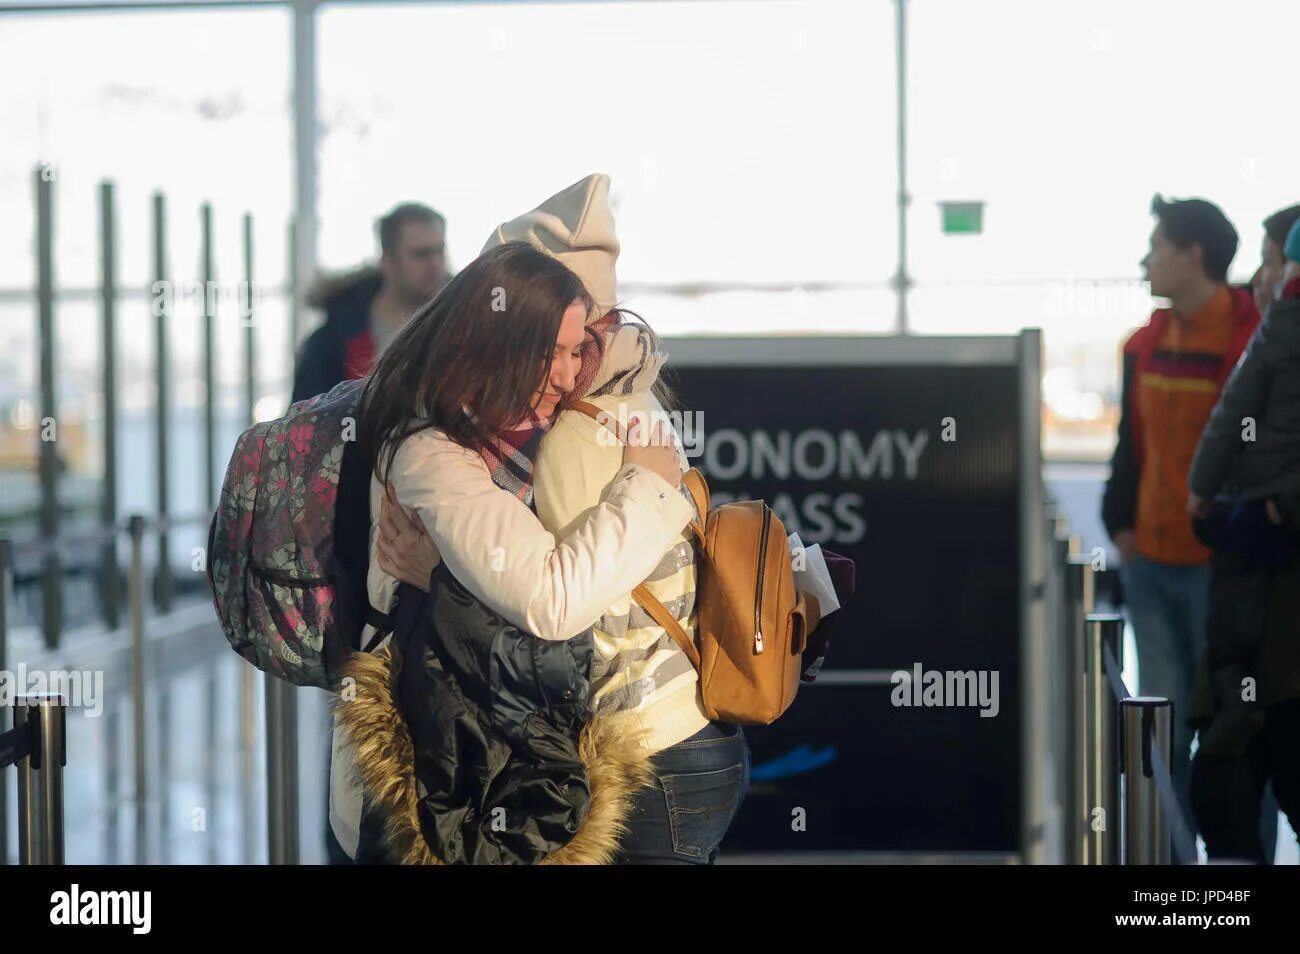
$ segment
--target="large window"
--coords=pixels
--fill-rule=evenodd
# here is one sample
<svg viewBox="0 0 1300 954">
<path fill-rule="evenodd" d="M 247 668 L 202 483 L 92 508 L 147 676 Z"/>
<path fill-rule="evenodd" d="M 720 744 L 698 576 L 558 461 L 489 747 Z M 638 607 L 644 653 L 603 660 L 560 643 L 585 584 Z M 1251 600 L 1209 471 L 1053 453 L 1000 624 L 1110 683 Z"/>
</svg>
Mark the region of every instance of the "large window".
<svg viewBox="0 0 1300 954">
<path fill-rule="evenodd" d="M 240 219 L 246 211 L 254 214 L 258 394 L 282 404 L 288 393 L 289 333 L 283 296 L 288 222 L 292 201 L 289 90 L 290 19 L 284 9 L 69 14 L 0 18 L 0 123 L 6 143 L 0 153 L 0 362 L 0 476 L 8 515 L 27 528 L 34 509 L 38 406 L 34 171 L 43 165 L 53 188 L 57 416 L 62 504 L 76 513 L 95 512 L 102 462 L 99 187 L 108 179 L 116 185 L 118 276 L 117 334 L 121 513 L 155 509 L 152 193 L 165 193 L 172 310 L 169 321 L 172 513 L 194 513 L 204 506 L 200 442 L 204 391 L 202 379 L 200 205 L 213 204 L 218 314 L 215 337 L 222 447 L 243 417 L 243 325 L 236 292 L 243 275 Z"/>
<path fill-rule="evenodd" d="M 375 253 L 374 218 L 401 200 L 423 200 L 447 214 L 452 267 L 475 257 L 492 227 L 592 171 L 611 174 L 622 249 L 618 278 L 627 303 L 663 332 L 723 333 L 776 330 L 888 330 L 894 319 L 894 298 L 887 284 L 896 263 L 893 7 L 887 2 L 817 2 L 328 6 L 320 14 L 321 166 L 320 256 L 324 264 L 339 269 Z"/>
<path fill-rule="evenodd" d="M 1265 2 L 1191 4 L 1180 0 L 1097 0 L 1087 3 L 1044 3 L 1037 0 L 918 0 L 910 4 L 909 64 L 912 218 L 913 325 L 921 332 L 1007 331 L 1027 326 L 1044 328 L 1047 353 L 1045 391 L 1048 454 L 1075 457 L 1102 457 L 1113 443 L 1121 341 L 1153 308 L 1139 268 L 1153 223 L 1148 210 L 1154 192 L 1174 197 L 1202 196 L 1219 204 L 1240 230 L 1241 244 L 1230 278 L 1244 283 L 1258 266 L 1263 217 L 1300 199 L 1300 181 L 1294 176 L 1295 133 L 1284 112 L 1286 73 L 1300 29 L 1300 5 Z M 938 203 L 952 200 L 985 201 L 982 235 L 943 235 Z"/>
</svg>

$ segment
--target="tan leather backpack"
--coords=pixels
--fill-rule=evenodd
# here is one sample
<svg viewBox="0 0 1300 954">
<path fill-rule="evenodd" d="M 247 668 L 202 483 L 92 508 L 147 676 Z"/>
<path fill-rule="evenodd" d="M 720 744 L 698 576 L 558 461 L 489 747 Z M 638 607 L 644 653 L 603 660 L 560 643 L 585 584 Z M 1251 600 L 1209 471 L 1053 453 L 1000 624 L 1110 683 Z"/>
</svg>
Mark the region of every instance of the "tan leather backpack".
<svg viewBox="0 0 1300 954">
<path fill-rule="evenodd" d="M 700 518 L 691 522 L 697 557 L 696 605 L 698 639 L 692 639 L 664 605 L 642 583 L 631 596 L 680 646 L 698 671 L 705 714 L 712 720 L 743 725 L 772 724 L 791 705 L 799 686 L 802 654 L 809 633 L 819 621 L 816 599 L 796 590 L 786 530 L 773 512 L 761 499 L 730 502 L 711 511 L 708 485 L 700 471 L 693 467 L 682 476 Z M 582 400 L 571 405 L 626 440 L 613 416 Z"/>
</svg>

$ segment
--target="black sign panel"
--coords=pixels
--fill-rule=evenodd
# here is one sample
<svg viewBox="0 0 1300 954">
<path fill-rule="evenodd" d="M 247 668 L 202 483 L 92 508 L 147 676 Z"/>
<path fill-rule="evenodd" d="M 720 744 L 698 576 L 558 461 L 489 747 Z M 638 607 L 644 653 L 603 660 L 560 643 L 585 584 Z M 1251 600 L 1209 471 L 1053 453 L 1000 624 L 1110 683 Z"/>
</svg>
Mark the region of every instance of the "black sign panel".
<svg viewBox="0 0 1300 954">
<path fill-rule="evenodd" d="M 678 366 L 672 380 L 682 409 L 683 438 L 719 503 L 734 498 L 765 498 L 790 531 L 854 559 L 858 593 L 839 621 L 822 676 L 802 689 L 792 709 L 773 726 L 748 728 L 755 773 L 749 796 L 726 842 L 727 850 L 884 850 L 1015 852 L 1020 845 L 1020 656 L 1019 370 L 1013 365 L 853 366 Z"/>
</svg>

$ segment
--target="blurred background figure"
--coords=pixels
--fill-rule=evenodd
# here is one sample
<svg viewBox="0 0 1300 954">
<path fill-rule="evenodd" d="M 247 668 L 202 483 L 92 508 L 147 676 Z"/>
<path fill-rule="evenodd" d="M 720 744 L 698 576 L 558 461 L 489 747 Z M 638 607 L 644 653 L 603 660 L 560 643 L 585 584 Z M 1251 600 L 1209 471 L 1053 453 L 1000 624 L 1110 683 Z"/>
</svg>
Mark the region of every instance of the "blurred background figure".
<svg viewBox="0 0 1300 954">
<path fill-rule="evenodd" d="M 339 276 L 322 279 L 308 295 L 307 304 L 325 310 L 325 323 L 306 339 L 297 358 L 292 401 L 298 401 L 327 391 L 339 382 L 367 375 L 379 353 L 418 308 L 437 294 L 450 278 L 446 263 L 446 227 L 443 215 L 419 203 L 403 203 L 379 220 L 378 233 L 381 253 L 378 266 L 367 266 Z"/>
<path fill-rule="evenodd" d="M 1103 521 L 1122 558 L 1121 579 L 1138 653 L 1140 694 L 1170 698 L 1175 712 L 1172 777 L 1186 815 L 1191 818 L 1188 790 L 1190 731 L 1182 721 L 1204 644 L 1209 586 L 1209 549 L 1195 537 L 1187 512 L 1187 475 L 1197 443 L 1228 375 L 1244 349 L 1259 319 L 1250 292 L 1227 286 L 1227 273 L 1238 247 L 1238 233 L 1217 205 L 1198 199 L 1167 202 L 1157 194 L 1151 206 L 1157 221 L 1143 265 L 1153 296 L 1169 299 L 1171 307 L 1158 309 L 1124 346 L 1122 405 L 1118 439 L 1102 505 Z"/>
<path fill-rule="evenodd" d="M 1196 535 L 1213 548 L 1206 644 L 1187 718 L 1198 730 L 1198 745 L 1190 777 L 1191 798 L 1210 860 L 1273 861 L 1279 804 L 1294 824 L 1300 821 L 1300 642 L 1295 638 L 1300 612 L 1300 379 L 1300 281 L 1288 285 L 1283 277 L 1288 260 L 1300 260 L 1300 229 L 1293 206 L 1266 219 L 1263 262 L 1253 281 L 1257 300 L 1267 307 L 1264 319 L 1227 384 L 1202 437 L 1189 476 L 1189 513 L 1196 517 Z M 1280 235 L 1279 224 L 1291 220 L 1290 229 Z"/>
<path fill-rule="evenodd" d="M 1286 262 L 1283 248 L 1291 228 L 1300 220 L 1300 203 L 1273 213 L 1263 222 L 1265 231 L 1261 253 L 1261 264 L 1250 281 L 1257 309 L 1261 315 L 1265 315 L 1277 296 Z"/>
</svg>

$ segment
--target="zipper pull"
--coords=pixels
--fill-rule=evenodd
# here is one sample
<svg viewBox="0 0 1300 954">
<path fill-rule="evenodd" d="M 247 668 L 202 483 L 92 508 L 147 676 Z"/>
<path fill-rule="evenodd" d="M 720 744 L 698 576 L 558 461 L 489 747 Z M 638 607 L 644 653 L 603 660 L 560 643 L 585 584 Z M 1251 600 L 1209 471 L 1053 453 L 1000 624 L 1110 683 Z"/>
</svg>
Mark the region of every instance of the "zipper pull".
<svg viewBox="0 0 1300 954">
<path fill-rule="evenodd" d="M 755 654 L 762 654 L 764 646 L 761 630 L 756 630 L 754 637 L 754 648 Z"/>
</svg>

